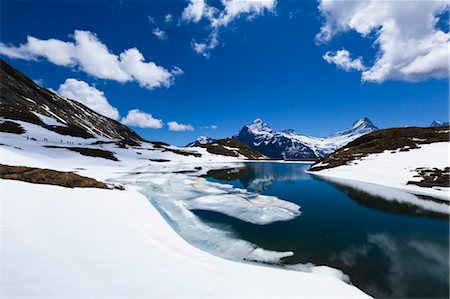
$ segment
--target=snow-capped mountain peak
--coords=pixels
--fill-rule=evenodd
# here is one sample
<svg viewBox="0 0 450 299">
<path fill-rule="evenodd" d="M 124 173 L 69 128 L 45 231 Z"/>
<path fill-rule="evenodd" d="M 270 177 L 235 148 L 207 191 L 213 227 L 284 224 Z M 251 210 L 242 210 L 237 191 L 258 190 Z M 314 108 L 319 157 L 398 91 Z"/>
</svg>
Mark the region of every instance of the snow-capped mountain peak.
<svg viewBox="0 0 450 299">
<path fill-rule="evenodd" d="M 353 123 L 352 127 L 349 129 L 344 131 L 338 132 L 329 136 L 330 137 L 343 136 L 347 136 L 349 137 L 357 135 L 361 135 L 366 134 L 379 129 L 380 128 L 376 127 L 370 119 L 366 117 L 364 117 L 360 119 Z"/>
<path fill-rule="evenodd" d="M 208 144 L 214 141 L 214 139 L 213 138 L 202 135 L 203 136 L 200 136 L 194 141 L 186 145 L 189 147 L 202 144 Z"/>
<path fill-rule="evenodd" d="M 371 120 L 366 117 L 364 117 L 353 123 L 352 128 L 353 129 L 361 127 L 375 127 Z"/>
<path fill-rule="evenodd" d="M 274 133 L 273 129 L 266 123 L 262 120 L 263 119 L 258 118 L 251 123 L 245 126 L 249 132 L 253 133 L 254 134 L 261 134 Z"/>
</svg>

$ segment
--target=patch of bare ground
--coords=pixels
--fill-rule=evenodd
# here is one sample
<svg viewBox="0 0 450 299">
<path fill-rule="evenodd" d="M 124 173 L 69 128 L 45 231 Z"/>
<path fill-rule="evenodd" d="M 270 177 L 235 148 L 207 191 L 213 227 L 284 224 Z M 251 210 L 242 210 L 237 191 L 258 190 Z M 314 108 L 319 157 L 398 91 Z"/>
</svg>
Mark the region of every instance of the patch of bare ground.
<svg viewBox="0 0 450 299">
<path fill-rule="evenodd" d="M 17 180 L 31 183 L 55 185 L 72 188 L 76 187 L 85 188 L 92 188 L 111 189 L 108 185 L 92 178 L 86 177 L 70 172 L 65 172 L 48 169 L 20 166 L 12 166 L 0 164 L 0 178 L 5 179 Z"/>
<path fill-rule="evenodd" d="M 0 132 L 10 133 L 17 134 L 23 134 L 25 131 L 21 125 L 17 123 L 10 121 L 2 121 L 4 122 L 0 122 Z"/>
<path fill-rule="evenodd" d="M 227 139 L 214 140 L 213 142 L 206 144 L 200 144 L 195 146 L 200 147 L 207 149 L 206 150 L 210 153 L 214 154 L 234 157 L 238 157 L 241 155 L 246 157 L 250 159 L 257 159 L 265 157 L 265 156 L 255 150 L 251 148 L 247 145 L 235 139 L 231 138 L 225 138 Z"/>
<path fill-rule="evenodd" d="M 80 153 L 82 155 L 92 157 L 98 157 L 114 161 L 119 161 L 115 156 L 113 152 L 105 150 L 91 148 L 77 147 L 72 147 L 52 146 L 44 146 L 47 148 L 61 148 Z"/>
<path fill-rule="evenodd" d="M 444 169 L 432 168 L 418 168 L 415 170 L 419 173 L 414 177 L 419 177 L 422 179 L 419 181 L 408 181 L 407 184 L 412 185 L 416 185 L 422 187 L 429 187 L 427 188 L 436 187 L 450 187 L 450 167 L 445 167 Z"/>
<path fill-rule="evenodd" d="M 370 154 L 380 153 L 387 150 L 394 152 L 399 151 L 408 151 L 412 149 L 418 148 L 422 145 L 437 142 L 449 142 L 448 126 L 441 126 L 439 127 L 412 127 L 384 129 L 376 131 L 360 137 L 351 142 L 344 147 L 328 155 L 311 166 L 310 171 L 316 171 L 348 164 L 351 161 L 357 160 Z"/>
<path fill-rule="evenodd" d="M 170 162 L 170 160 L 166 159 L 149 159 L 150 161 L 155 162 Z"/>
</svg>

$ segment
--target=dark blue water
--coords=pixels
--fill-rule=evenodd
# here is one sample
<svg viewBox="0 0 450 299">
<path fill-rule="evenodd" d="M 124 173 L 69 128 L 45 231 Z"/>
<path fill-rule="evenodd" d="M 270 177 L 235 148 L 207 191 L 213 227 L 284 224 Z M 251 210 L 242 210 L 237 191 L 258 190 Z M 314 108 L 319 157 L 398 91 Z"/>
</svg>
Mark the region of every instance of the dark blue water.
<svg viewBox="0 0 450 299">
<path fill-rule="evenodd" d="M 209 172 L 208 180 L 213 181 L 230 183 L 237 187 L 269 195 L 273 195 L 300 205 L 302 214 L 293 220 L 262 225 L 248 223 L 216 212 L 204 211 L 194 211 L 202 220 L 215 224 L 225 225 L 241 238 L 268 250 L 283 251 L 289 250 L 295 252 L 294 256 L 286 258 L 282 261 L 287 264 L 305 263 L 310 262 L 317 265 L 326 265 L 340 269 L 350 276 L 351 282 L 370 295 L 380 298 L 449 298 L 449 227 L 448 216 L 424 211 L 419 208 L 386 200 L 379 196 L 374 196 L 341 183 L 340 185 L 318 179 L 304 172 L 310 166 L 305 164 L 267 163 L 249 163 L 238 171 L 216 170 Z"/>
</svg>

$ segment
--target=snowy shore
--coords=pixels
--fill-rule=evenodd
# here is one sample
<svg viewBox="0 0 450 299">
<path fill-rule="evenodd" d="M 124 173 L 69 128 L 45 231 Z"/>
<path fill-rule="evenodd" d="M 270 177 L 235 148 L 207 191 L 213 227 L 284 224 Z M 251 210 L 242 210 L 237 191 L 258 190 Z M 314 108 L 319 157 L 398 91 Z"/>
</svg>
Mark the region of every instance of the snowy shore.
<svg viewBox="0 0 450 299">
<path fill-rule="evenodd" d="M 443 187 L 426 188 L 411 184 L 406 184 L 410 181 L 418 181 L 416 169 L 422 167 L 443 169 L 450 165 L 450 143 L 446 142 L 438 142 L 440 143 L 425 144 L 416 149 L 411 149 L 408 151 L 398 151 L 394 153 L 387 151 L 377 154 L 371 154 L 358 160 L 353 161 L 348 165 L 344 165 L 332 168 L 309 172 L 310 174 L 327 179 L 356 181 L 374 184 L 386 187 L 390 187 L 406 191 L 410 193 L 421 195 L 430 196 L 446 201 L 450 201 L 450 189 Z"/>
</svg>

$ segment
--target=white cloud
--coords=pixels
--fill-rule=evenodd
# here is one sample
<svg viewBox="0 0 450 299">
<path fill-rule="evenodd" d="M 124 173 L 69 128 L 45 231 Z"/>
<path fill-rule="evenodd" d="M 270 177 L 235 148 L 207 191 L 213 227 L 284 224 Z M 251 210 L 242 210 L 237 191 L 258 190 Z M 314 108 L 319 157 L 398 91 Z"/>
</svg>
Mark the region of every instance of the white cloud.
<svg viewBox="0 0 450 299">
<path fill-rule="evenodd" d="M 149 23 L 152 24 L 156 24 L 156 22 L 154 18 L 152 16 L 148 15 L 147 18 Z"/>
<path fill-rule="evenodd" d="M 174 17 L 170 14 L 166 14 L 168 15 L 165 15 L 164 20 L 165 23 L 169 23 L 172 22 L 173 18 Z"/>
<path fill-rule="evenodd" d="M 135 48 L 130 49 L 123 51 L 119 56 L 110 52 L 106 45 L 99 40 L 96 35 L 88 31 L 76 30 L 73 36 L 75 42 L 67 42 L 55 39 L 41 40 L 30 36 L 26 37 L 28 42 L 17 47 L 0 43 L 0 53 L 12 58 L 31 60 L 35 60 L 42 57 L 57 65 L 69 67 L 75 67 L 97 78 L 106 79 L 122 82 L 137 81 L 139 85 L 150 89 L 163 86 L 168 87 L 173 84 L 175 76 L 181 74 L 180 69 L 176 67 L 171 71 L 157 65 L 153 62 L 145 62 L 142 54 Z M 142 69 L 149 73 L 142 74 Z"/>
<path fill-rule="evenodd" d="M 138 81 L 140 86 L 150 89 L 163 86 L 168 87 L 173 84 L 174 77 L 183 73 L 183 71 L 176 67 L 170 72 L 162 67 L 158 66 L 153 62 L 146 62 L 143 56 L 136 48 L 132 48 L 127 50 L 120 54 L 120 64 L 121 68 L 129 74 L 137 81 Z"/>
<path fill-rule="evenodd" d="M 183 11 L 181 19 L 186 22 L 190 22 L 197 23 L 204 17 L 210 20 L 212 20 L 215 14 L 219 11 L 215 8 L 211 6 L 207 5 L 207 3 L 203 0 L 191 0 L 189 4 Z"/>
<path fill-rule="evenodd" d="M 188 23 L 190 22 L 197 23 L 204 19 L 208 20 L 211 31 L 207 39 L 203 42 L 199 42 L 193 41 L 191 45 L 194 51 L 208 58 L 211 50 L 218 46 L 219 42 L 219 34 L 220 28 L 226 27 L 232 21 L 244 15 L 247 16 L 247 20 L 251 20 L 267 11 L 274 11 L 276 4 L 276 0 L 222 0 L 223 9 L 220 10 L 215 7 L 208 5 L 205 0 L 191 0 L 187 7 L 183 11 L 181 20 Z"/>
<path fill-rule="evenodd" d="M 163 121 L 159 119 L 155 119 L 152 115 L 141 111 L 138 109 L 133 109 L 128 112 L 127 116 L 122 118 L 120 121 L 123 124 L 129 126 L 134 126 L 142 128 L 149 128 L 158 129 L 163 127 Z"/>
<path fill-rule="evenodd" d="M 325 20 L 320 32 L 316 37 L 318 42 L 325 43 L 329 41 L 339 32 L 355 31 L 363 37 L 374 40 L 374 47 L 378 51 L 375 56 L 373 65 L 362 69 L 362 81 L 382 82 L 388 80 L 422 81 L 431 78 L 443 78 L 449 76 L 449 55 L 448 51 L 450 34 L 437 27 L 438 17 L 450 8 L 448 2 L 436 0 L 424 1 L 380 1 L 376 0 L 356 1 L 322 0 L 319 5 L 319 9 Z"/>
<path fill-rule="evenodd" d="M 181 124 L 174 121 L 171 121 L 167 123 L 170 131 L 194 131 L 194 129 L 192 125 L 188 124 Z"/>
<path fill-rule="evenodd" d="M 67 98 L 78 101 L 98 113 L 113 119 L 116 120 L 119 118 L 119 114 L 118 110 L 110 105 L 108 101 L 103 92 L 83 81 L 78 80 L 71 78 L 67 78 L 64 83 L 59 86 L 57 93 Z"/>
<path fill-rule="evenodd" d="M 213 27 L 221 26 L 225 26 L 233 20 L 238 18 L 242 15 L 246 14 L 249 20 L 257 16 L 262 14 L 266 10 L 273 11 L 276 5 L 276 0 L 249 0 L 245 1 L 241 0 L 223 0 L 222 3 L 224 6 L 224 10 L 220 13 L 219 17 L 213 20 Z"/>
<path fill-rule="evenodd" d="M 219 127 L 216 125 L 210 125 L 210 128 L 212 129 L 216 129 Z"/>
<path fill-rule="evenodd" d="M 162 40 L 167 39 L 167 36 L 165 31 L 160 29 L 161 28 L 155 28 L 152 32 L 152 34 L 156 36 L 158 39 Z"/>
<path fill-rule="evenodd" d="M 193 40 L 191 46 L 195 52 L 205 57 L 205 58 L 209 58 L 210 56 L 210 51 L 214 49 L 214 48 L 218 46 L 219 42 L 218 38 L 219 34 L 217 29 L 213 29 L 213 30 L 210 34 L 208 40 L 202 43 L 198 43 L 194 41 Z"/>
<path fill-rule="evenodd" d="M 339 68 L 348 71 L 354 70 L 358 70 L 361 71 L 365 69 L 361 58 L 358 58 L 354 59 L 350 58 L 350 54 L 348 50 L 343 49 L 335 52 L 329 51 L 322 57 L 330 64 L 332 63 L 336 64 Z"/>
</svg>

